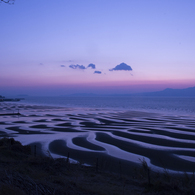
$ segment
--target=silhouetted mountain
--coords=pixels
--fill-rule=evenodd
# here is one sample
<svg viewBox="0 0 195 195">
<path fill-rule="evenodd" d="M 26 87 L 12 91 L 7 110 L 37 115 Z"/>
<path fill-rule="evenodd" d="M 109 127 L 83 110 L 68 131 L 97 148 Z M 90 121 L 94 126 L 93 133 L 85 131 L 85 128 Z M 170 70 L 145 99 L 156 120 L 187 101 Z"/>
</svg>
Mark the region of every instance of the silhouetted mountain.
<svg viewBox="0 0 195 195">
<path fill-rule="evenodd" d="M 128 97 L 128 96 L 132 97 L 139 96 L 153 96 L 172 97 L 177 97 L 175 96 L 182 97 L 195 97 L 195 87 L 189 87 L 191 88 L 179 89 L 174 89 L 168 88 L 164 90 L 160 91 L 152 92 L 136 93 L 126 94 L 103 94 L 85 93 L 77 93 L 66 95 L 62 95 L 62 97 L 95 97 L 106 97 L 104 96 L 110 97 L 114 96 L 118 97 L 120 96 L 124 96 Z"/>
<path fill-rule="evenodd" d="M 91 93 L 73 93 L 75 94 L 65 95 L 66 96 L 70 96 L 73 97 L 71 96 L 76 97 L 94 97 L 99 96 L 99 95 Z"/>
<path fill-rule="evenodd" d="M 191 88 L 179 89 L 174 89 L 168 88 L 162 91 L 152 92 L 142 93 L 136 95 L 149 96 L 172 96 L 187 97 L 195 97 L 195 87 L 189 87 Z"/>
</svg>

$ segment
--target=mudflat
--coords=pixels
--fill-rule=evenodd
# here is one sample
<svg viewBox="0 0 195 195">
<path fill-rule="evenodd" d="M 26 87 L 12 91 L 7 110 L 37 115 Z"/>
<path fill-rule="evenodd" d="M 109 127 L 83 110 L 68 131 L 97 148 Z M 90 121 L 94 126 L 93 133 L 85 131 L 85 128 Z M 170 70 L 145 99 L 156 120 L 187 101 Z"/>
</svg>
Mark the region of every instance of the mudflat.
<svg viewBox="0 0 195 195">
<path fill-rule="evenodd" d="M 98 161 L 100 168 L 114 171 L 131 172 L 136 167 L 140 166 L 142 161 L 146 161 L 148 165 L 152 170 L 162 172 L 165 170 L 175 173 L 186 172 L 193 173 L 195 169 L 195 116 L 187 116 L 165 115 L 160 114 L 136 111 L 106 110 L 108 109 L 67 108 L 43 106 L 28 105 L 17 103 L 0 103 L 0 137 L 11 137 L 25 145 L 29 144 L 32 146 L 37 145 L 36 149 L 42 152 L 38 154 L 47 155 L 48 151 L 53 158 L 63 157 L 73 161 L 88 165 L 96 165 Z M 19 112 L 21 115 L 12 115 Z"/>
</svg>

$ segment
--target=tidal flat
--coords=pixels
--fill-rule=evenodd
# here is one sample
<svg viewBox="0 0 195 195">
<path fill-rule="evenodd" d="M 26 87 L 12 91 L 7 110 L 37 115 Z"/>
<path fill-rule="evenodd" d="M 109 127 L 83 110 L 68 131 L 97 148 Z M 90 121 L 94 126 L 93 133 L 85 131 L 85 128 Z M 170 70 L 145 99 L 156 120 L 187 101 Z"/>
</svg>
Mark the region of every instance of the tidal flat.
<svg viewBox="0 0 195 195">
<path fill-rule="evenodd" d="M 99 161 L 99 167 L 114 172 L 121 172 L 130 174 L 133 169 L 142 165 L 143 159 L 152 170 L 158 172 L 168 171 L 175 174 L 182 173 L 194 174 L 195 168 L 195 117 L 191 116 L 173 115 L 168 115 L 130 110 L 126 111 L 105 109 L 88 108 L 69 108 L 45 106 L 28 105 L 17 103 L 0 103 L 0 110 L 0 137 L 11 137 L 25 145 L 36 146 L 37 154 L 44 155 L 50 154 L 53 158 L 68 158 L 73 163 L 80 163 L 90 166 L 95 166 Z M 10 115 L 17 112 L 21 115 Z"/>
</svg>

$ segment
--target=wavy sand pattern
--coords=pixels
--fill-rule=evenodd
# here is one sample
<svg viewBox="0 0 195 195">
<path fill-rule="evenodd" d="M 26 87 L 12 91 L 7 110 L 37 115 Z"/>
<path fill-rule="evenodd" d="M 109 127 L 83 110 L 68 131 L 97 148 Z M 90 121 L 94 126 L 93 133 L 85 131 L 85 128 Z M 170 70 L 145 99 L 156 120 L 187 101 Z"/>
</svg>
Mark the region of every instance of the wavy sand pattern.
<svg viewBox="0 0 195 195">
<path fill-rule="evenodd" d="M 17 104 L 13 104 L 0 103 L 0 113 L 10 113 L 14 110 L 20 109 L 21 116 L 0 115 L 0 137 L 15 137 L 15 139 L 20 141 L 24 144 L 29 144 L 40 143 L 42 147 L 42 152 L 46 153 L 48 149 L 53 157 L 66 156 L 69 154 L 71 159 L 84 163 L 94 165 L 96 159 L 106 159 L 105 162 L 112 162 L 112 167 L 119 162 L 123 164 L 123 167 L 127 168 L 133 164 L 139 164 L 141 159 L 144 157 L 151 167 L 151 168 L 161 170 L 167 169 L 175 171 L 182 171 L 191 172 L 195 171 L 195 117 L 175 116 L 168 116 L 157 114 L 142 112 L 130 111 L 126 112 L 122 111 L 115 111 L 92 109 L 77 109 L 55 108 L 43 106 L 30 106 Z"/>
</svg>

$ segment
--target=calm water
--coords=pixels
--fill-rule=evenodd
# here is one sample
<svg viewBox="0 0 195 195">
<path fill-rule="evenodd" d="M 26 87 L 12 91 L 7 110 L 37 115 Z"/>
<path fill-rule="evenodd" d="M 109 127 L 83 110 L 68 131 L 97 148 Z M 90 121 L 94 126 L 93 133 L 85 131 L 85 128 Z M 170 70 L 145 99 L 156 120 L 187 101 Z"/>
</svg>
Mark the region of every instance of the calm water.
<svg viewBox="0 0 195 195">
<path fill-rule="evenodd" d="M 75 107 L 94 108 L 98 108 L 120 110 L 134 110 L 152 112 L 162 113 L 166 114 L 191 115 L 195 115 L 195 98 L 171 97 L 113 97 L 108 97 L 27 97 L 20 103 L 31 104 L 42 105 L 46 105 L 66 107 Z"/>
</svg>

